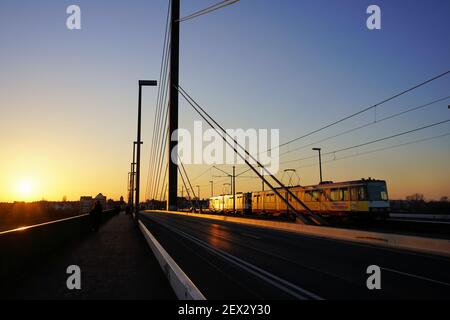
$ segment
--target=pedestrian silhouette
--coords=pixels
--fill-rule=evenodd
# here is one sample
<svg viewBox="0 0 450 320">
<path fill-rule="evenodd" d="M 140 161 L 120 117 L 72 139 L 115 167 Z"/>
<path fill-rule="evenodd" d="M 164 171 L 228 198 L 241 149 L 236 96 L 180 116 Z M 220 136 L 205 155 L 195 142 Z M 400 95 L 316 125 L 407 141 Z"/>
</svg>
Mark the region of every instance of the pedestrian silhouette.
<svg viewBox="0 0 450 320">
<path fill-rule="evenodd" d="M 101 216 L 103 209 L 102 204 L 97 200 L 94 205 L 93 209 L 90 212 L 91 221 L 92 229 L 93 231 L 97 231 L 99 228 L 100 224 Z"/>
</svg>

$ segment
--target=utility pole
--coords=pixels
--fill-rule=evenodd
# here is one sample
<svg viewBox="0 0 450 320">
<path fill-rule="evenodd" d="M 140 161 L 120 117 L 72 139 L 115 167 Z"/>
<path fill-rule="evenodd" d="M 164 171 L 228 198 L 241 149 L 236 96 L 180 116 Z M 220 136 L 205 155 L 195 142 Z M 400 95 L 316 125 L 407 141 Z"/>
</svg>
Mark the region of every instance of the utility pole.
<svg viewBox="0 0 450 320">
<path fill-rule="evenodd" d="M 131 181 L 132 172 L 128 172 L 128 187 L 127 185 L 128 191 L 128 204 L 131 209 L 132 207 L 132 179 Z"/>
<path fill-rule="evenodd" d="M 235 171 L 235 166 L 233 166 L 232 177 L 232 184 L 233 200 L 233 213 L 236 213 L 236 191 L 235 178 L 236 180 Z"/>
<path fill-rule="evenodd" d="M 222 195 L 223 199 L 223 203 L 222 208 L 225 214 L 225 191 L 223 190 L 222 189 L 223 193 Z M 228 183 L 224 183 L 223 186 L 224 187 L 229 185 L 231 189 L 232 185 L 233 184 Z M 231 193 L 231 190 L 230 191 Z"/>
<path fill-rule="evenodd" d="M 170 64 L 169 95 L 170 93 L 169 104 L 169 112 L 168 157 L 169 164 L 168 173 L 168 193 L 167 210 L 177 210 L 178 172 L 177 157 L 171 158 L 172 150 L 173 150 L 178 154 L 177 146 L 178 144 L 178 137 L 173 137 L 177 140 L 172 141 L 172 136 L 178 128 L 178 108 L 179 96 L 178 92 L 179 80 L 179 38 L 180 0 L 172 0 L 171 11 Z"/>
<path fill-rule="evenodd" d="M 133 208 L 134 202 L 135 182 L 134 184 L 135 178 L 135 166 L 136 164 L 134 159 L 133 162 L 131 164 L 130 183 L 130 202 L 131 208 Z"/>
<path fill-rule="evenodd" d="M 139 85 L 138 102 L 138 115 L 137 136 L 137 143 L 138 145 L 137 150 L 136 171 L 136 185 L 135 206 L 135 219 L 137 219 L 139 214 L 139 203 L 140 181 L 140 157 L 141 135 L 141 114 L 142 106 L 141 108 L 142 96 L 142 87 L 143 86 Z M 134 189 L 134 184 L 133 187 Z"/>
<path fill-rule="evenodd" d="M 211 185 L 211 197 L 215 196 L 214 195 L 213 188 L 213 181 L 209 181 Z"/>
<path fill-rule="evenodd" d="M 135 200 L 135 218 L 138 219 L 139 211 L 140 197 L 139 199 L 140 193 L 140 178 L 141 146 L 143 143 L 141 140 L 141 129 L 142 93 L 142 86 L 157 86 L 157 80 L 139 80 L 138 83 L 139 88 L 138 101 L 138 113 L 137 136 L 137 141 L 134 143 L 137 145 L 136 152 L 136 170 L 135 187 L 136 191 Z M 134 184 L 134 180 L 133 183 Z"/>
<path fill-rule="evenodd" d="M 264 191 L 264 180 L 262 180 L 262 185 L 261 190 Z M 259 166 L 261 169 L 261 175 L 264 175 L 264 171 L 262 167 L 260 166 Z"/>
<path fill-rule="evenodd" d="M 197 204 L 198 202 L 199 212 L 200 213 L 202 213 L 202 209 L 200 197 L 200 185 L 196 185 L 198 193 L 197 192 L 198 199 Z"/>
<path fill-rule="evenodd" d="M 320 178 L 320 183 L 324 182 L 323 181 L 322 176 L 322 172 L 321 157 L 321 148 L 314 148 L 311 150 L 318 151 L 319 155 L 319 162 Z"/>
<path fill-rule="evenodd" d="M 135 184 L 136 170 L 135 172 L 136 162 L 136 147 L 137 143 L 135 140 L 133 143 L 133 160 L 131 164 L 131 175 L 130 179 L 131 193 L 131 199 L 130 203 L 131 209 L 133 208 L 134 204 L 134 192 L 136 191 Z"/>
</svg>

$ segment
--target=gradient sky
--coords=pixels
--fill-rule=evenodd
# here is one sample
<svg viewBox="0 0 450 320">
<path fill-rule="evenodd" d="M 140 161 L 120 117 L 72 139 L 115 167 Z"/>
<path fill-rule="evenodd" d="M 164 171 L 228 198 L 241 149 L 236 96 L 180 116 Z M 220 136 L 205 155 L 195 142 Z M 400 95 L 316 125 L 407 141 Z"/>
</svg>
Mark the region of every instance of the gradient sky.
<svg viewBox="0 0 450 320">
<path fill-rule="evenodd" d="M 240 3 L 184 23 L 181 27 L 180 83 L 227 128 L 279 128 L 281 142 L 289 140 L 375 103 L 431 77 L 450 69 L 450 1 L 347 1 L 242 0 Z M 61 1 L 4 0 L 0 2 L 0 201 L 27 200 L 60 200 L 64 196 L 77 201 L 81 195 L 94 195 L 101 192 L 111 198 L 126 197 L 127 177 L 136 127 L 137 79 L 158 79 L 168 0 L 136 1 L 110 0 Z M 391 198 L 402 198 L 416 191 L 434 199 L 450 194 L 450 135 L 442 138 L 375 153 L 324 163 L 325 180 L 340 181 L 371 177 L 387 180 Z M 450 118 L 449 100 L 320 144 L 325 152 L 375 139 Z M 377 117 L 384 117 L 450 95 L 450 75 L 378 108 Z M 149 153 L 157 89 L 147 88 L 143 100 L 143 188 L 145 192 Z M 337 159 L 346 156 L 388 146 L 449 133 L 449 123 L 437 127 L 337 155 Z M 373 111 L 291 145 L 292 149 L 362 124 L 375 118 Z M 313 159 L 291 163 L 283 168 L 296 168 L 301 184 L 318 183 L 318 169 Z M 82 30 L 72 32 L 66 28 L 66 7 L 72 4 L 80 5 L 82 13 Z M 371 4 L 380 5 L 382 12 L 382 30 L 371 31 L 366 28 L 366 8 Z M 180 127 L 190 128 L 197 117 L 185 102 L 180 102 Z M 182 0 L 182 17 L 218 1 Z M 258 189 L 260 185 L 254 178 L 237 180 L 237 192 Z M 192 183 L 202 185 L 202 196 L 209 196 L 208 182 L 212 177 L 209 172 Z M 309 147 L 281 159 L 286 160 L 315 155 Z M 188 166 L 189 176 L 194 177 L 205 171 L 206 166 Z M 227 179 L 215 179 L 217 193 L 221 192 Z"/>
</svg>

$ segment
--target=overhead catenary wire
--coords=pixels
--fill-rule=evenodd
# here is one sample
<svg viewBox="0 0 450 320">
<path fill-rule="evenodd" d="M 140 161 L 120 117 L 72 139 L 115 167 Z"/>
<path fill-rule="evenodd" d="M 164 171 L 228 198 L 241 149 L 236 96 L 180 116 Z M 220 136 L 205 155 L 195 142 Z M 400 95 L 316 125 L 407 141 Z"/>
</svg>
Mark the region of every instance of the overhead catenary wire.
<svg viewBox="0 0 450 320">
<path fill-rule="evenodd" d="M 403 95 L 419 88 L 425 85 L 443 77 L 449 74 L 450 70 L 444 72 L 409 88 L 387 98 L 375 104 L 340 119 L 332 122 L 326 125 L 293 139 L 274 147 L 267 150 L 267 151 L 271 151 L 275 148 L 280 148 L 302 139 L 324 130 L 331 127 L 343 122 L 356 116 L 382 105 Z"/>
<path fill-rule="evenodd" d="M 195 181 L 205 175 L 206 173 L 211 172 L 212 167 L 213 166 L 209 167 L 201 173 L 193 178 L 191 181 Z"/>
<path fill-rule="evenodd" d="M 368 145 L 387 140 L 395 138 L 401 136 L 416 132 L 429 128 L 437 126 L 446 123 L 450 122 L 450 119 L 446 119 L 448 120 L 445 120 L 434 123 L 424 126 L 399 133 L 381 138 L 380 138 L 366 142 L 351 146 L 339 149 L 324 153 L 322 153 L 323 156 L 327 155 L 334 154 L 341 152 Z M 311 157 L 307 157 L 290 160 L 284 161 L 279 164 L 293 163 L 291 162 L 293 162 L 316 158 L 316 156 L 309 156 Z"/>
<path fill-rule="evenodd" d="M 445 137 L 450 136 L 450 133 L 445 133 L 447 134 L 443 134 L 425 138 L 407 142 L 393 145 L 366 151 L 350 155 L 339 158 L 322 161 L 322 164 L 330 163 L 333 162 L 352 158 L 365 155 L 379 152 L 393 149 L 398 148 L 405 146 L 424 142 L 434 140 Z M 304 165 L 294 168 L 296 169 L 300 169 L 305 168 L 314 167 L 318 165 L 317 163 L 313 163 L 315 164 Z"/>
<path fill-rule="evenodd" d="M 437 99 L 425 104 L 420 105 L 398 113 L 376 120 L 367 123 L 362 125 L 342 132 L 311 143 L 298 147 L 294 149 L 288 150 L 280 154 L 281 156 L 303 149 L 317 144 L 326 141 L 336 138 L 341 136 L 367 127 L 376 124 L 380 123 L 387 120 L 392 119 L 401 115 L 421 109 L 449 99 L 450 95 L 442 98 Z"/>
<path fill-rule="evenodd" d="M 241 0 L 225 0 L 220 2 L 203 9 L 193 13 L 178 20 L 175 22 L 182 22 L 187 21 L 192 19 L 217 10 L 239 2 Z"/>
</svg>

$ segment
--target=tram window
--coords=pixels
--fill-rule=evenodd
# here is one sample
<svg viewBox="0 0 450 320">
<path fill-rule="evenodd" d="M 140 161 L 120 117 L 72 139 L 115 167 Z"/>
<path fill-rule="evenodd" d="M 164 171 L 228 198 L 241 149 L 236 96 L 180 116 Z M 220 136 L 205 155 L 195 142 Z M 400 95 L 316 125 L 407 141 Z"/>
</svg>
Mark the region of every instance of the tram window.
<svg viewBox="0 0 450 320">
<path fill-rule="evenodd" d="M 366 191 L 365 193 L 365 188 L 363 186 L 359 186 L 361 187 L 358 187 L 358 199 L 361 201 L 367 200 Z"/>
<path fill-rule="evenodd" d="M 345 201 L 349 201 L 349 192 L 348 188 L 344 188 L 346 189 L 342 189 L 343 195 L 343 200 Z"/>
<path fill-rule="evenodd" d="M 323 189 L 321 190 L 320 191 L 321 199 L 324 201 L 331 201 L 331 190 L 329 189 Z"/>
<path fill-rule="evenodd" d="M 351 200 L 354 201 L 358 201 L 358 187 L 351 187 L 350 190 L 351 196 Z"/>
<path fill-rule="evenodd" d="M 331 200 L 334 201 L 340 201 L 344 200 L 344 194 L 342 189 L 332 189 L 331 192 Z"/>
<path fill-rule="evenodd" d="M 338 197 L 338 189 L 332 189 L 331 192 L 331 199 L 332 201 L 336 201 L 339 200 Z"/>
<path fill-rule="evenodd" d="M 319 201 L 319 197 L 320 197 L 319 191 L 315 190 L 313 191 L 312 192 L 312 201 Z"/>
</svg>

